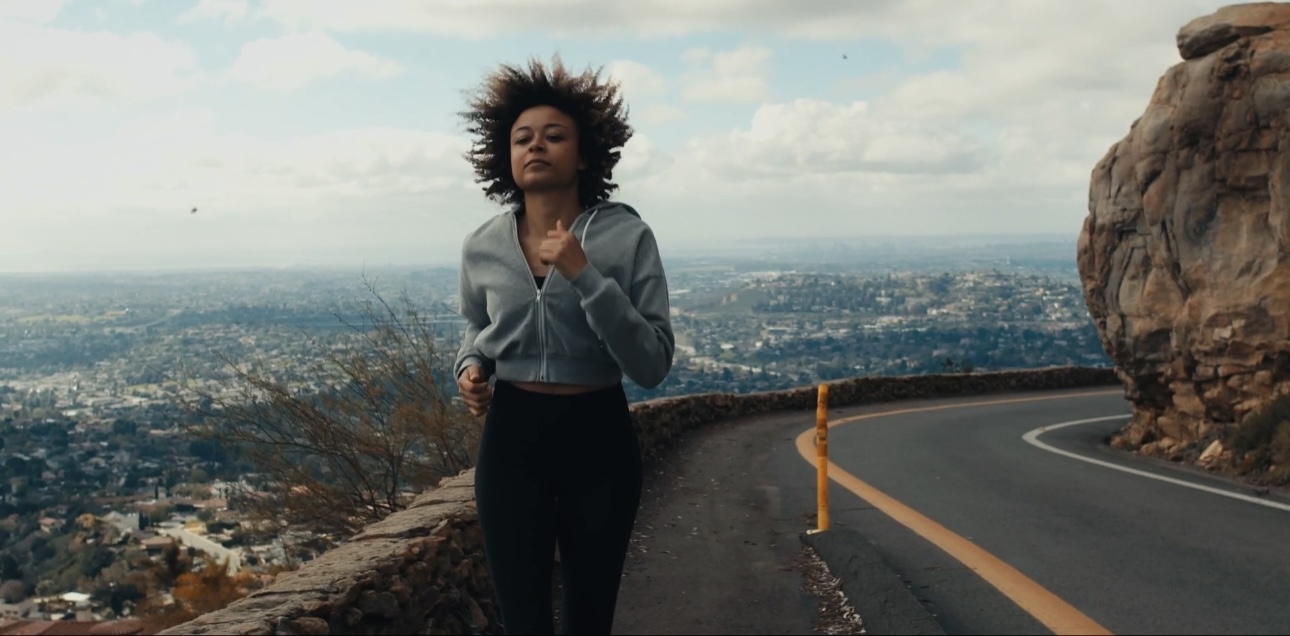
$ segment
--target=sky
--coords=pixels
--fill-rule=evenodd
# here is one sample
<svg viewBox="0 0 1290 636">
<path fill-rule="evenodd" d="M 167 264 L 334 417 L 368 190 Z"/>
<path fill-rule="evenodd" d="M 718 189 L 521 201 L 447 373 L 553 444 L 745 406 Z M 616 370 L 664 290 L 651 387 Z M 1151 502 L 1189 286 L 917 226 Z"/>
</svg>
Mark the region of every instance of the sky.
<svg viewBox="0 0 1290 636">
<path fill-rule="evenodd" d="M 753 239 L 996 234 L 1077 236 L 1086 215 L 1090 170 L 1144 110 L 1161 74 L 1180 61 L 1174 39 L 1179 27 L 1228 3 L 1193 0 L 800 0 L 131 0 L 0 0 L 0 271 L 116 270 L 313 265 L 455 265 L 463 236 L 503 209 L 485 198 L 463 156 L 471 142 L 458 115 L 469 91 L 500 64 L 559 57 L 576 71 L 591 68 L 620 83 L 635 131 L 613 176 L 621 189 L 612 196 L 635 207 L 654 230 L 664 255 Z"/>
</svg>

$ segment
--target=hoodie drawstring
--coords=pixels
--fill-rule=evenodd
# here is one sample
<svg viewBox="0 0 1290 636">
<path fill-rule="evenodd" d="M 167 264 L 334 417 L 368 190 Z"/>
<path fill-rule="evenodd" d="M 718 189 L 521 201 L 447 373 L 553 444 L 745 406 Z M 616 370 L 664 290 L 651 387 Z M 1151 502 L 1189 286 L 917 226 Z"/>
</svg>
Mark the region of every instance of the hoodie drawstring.
<svg viewBox="0 0 1290 636">
<path fill-rule="evenodd" d="M 580 241 L 581 245 L 585 246 L 586 235 L 589 228 L 595 217 L 601 209 L 597 209 L 592 212 L 587 221 L 584 227 Z"/>
</svg>

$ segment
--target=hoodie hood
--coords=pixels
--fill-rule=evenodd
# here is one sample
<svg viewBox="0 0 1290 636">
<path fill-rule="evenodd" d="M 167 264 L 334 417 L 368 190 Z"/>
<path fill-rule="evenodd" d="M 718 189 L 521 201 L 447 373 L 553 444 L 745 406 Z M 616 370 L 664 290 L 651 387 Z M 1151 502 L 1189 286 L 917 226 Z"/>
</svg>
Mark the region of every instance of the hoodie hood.
<svg viewBox="0 0 1290 636">
<path fill-rule="evenodd" d="M 606 200 L 594 205 L 586 210 L 586 213 L 594 213 L 605 214 L 614 211 L 624 211 L 634 216 L 639 219 L 640 215 L 636 210 L 629 205 L 624 203 Z"/>
<path fill-rule="evenodd" d="M 587 233 L 590 229 L 593 222 L 599 219 L 603 221 L 623 213 L 629 214 L 640 221 L 640 215 L 636 210 L 625 203 L 609 201 L 603 201 L 587 209 L 580 215 L 579 219 L 585 218 L 580 232 L 578 228 L 578 221 L 576 221 L 572 230 L 578 237 L 581 244 L 585 247 Z"/>
</svg>

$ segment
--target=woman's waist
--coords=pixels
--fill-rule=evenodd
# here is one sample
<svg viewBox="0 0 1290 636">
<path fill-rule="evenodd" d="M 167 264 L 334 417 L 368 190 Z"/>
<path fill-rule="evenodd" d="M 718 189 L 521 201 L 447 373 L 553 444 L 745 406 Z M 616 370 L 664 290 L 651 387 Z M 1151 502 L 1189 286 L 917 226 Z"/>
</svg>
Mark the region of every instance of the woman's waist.
<svg viewBox="0 0 1290 636">
<path fill-rule="evenodd" d="M 589 410 L 593 412 L 617 411 L 627 408 L 627 399 L 624 387 L 621 381 L 611 383 L 589 384 L 562 382 L 513 380 L 498 376 L 494 390 L 494 400 L 510 401 L 516 400 L 539 412 L 555 407 L 557 411 L 572 407 L 580 411 Z"/>
<path fill-rule="evenodd" d="M 623 374 L 616 362 L 610 357 L 602 353 L 583 356 L 576 356 L 548 353 L 533 353 L 514 355 L 504 355 L 494 358 L 495 367 L 494 374 L 497 379 L 539 392 L 558 394 L 570 394 L 591 391 L 621 385 Z"/>
<path fill-rule="evenodd" d="M 580 395 L 612 388 L 621 385 L 618 383 L 611 383 L 599 385 L 592 385 L 546 382 L 534 382 L 516 381 L 510 383 L 515 387 L 530 392 L 561 396 Z"/>
</svg>

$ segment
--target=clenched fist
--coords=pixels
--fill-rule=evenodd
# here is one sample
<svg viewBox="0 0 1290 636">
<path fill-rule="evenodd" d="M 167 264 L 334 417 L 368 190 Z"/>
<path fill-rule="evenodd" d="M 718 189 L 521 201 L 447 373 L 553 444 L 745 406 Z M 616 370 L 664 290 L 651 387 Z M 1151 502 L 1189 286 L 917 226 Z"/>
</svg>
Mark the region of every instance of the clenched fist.
<svg viewBox="0 0 1290 636">
<path fill-rule="evenodd" d="M 566 280 L 572 280 L 580 274 L 587 263 L 586 255 L 576 237 L 564 228 L 562 221 L 557 220 L 556 229 L 550 231 L 539 247 L 538 255 L 542 263 L 553 266 Z"/>
<path fill-rule="evenodd" d="M 492 390 L 488 383 L 480 366 L 472 365 L 460 374 L 457 381 L 459 392 L 472 415 L 479 417 L 486 413 L 491 402 L 492 396 Z"/>
</svg>

